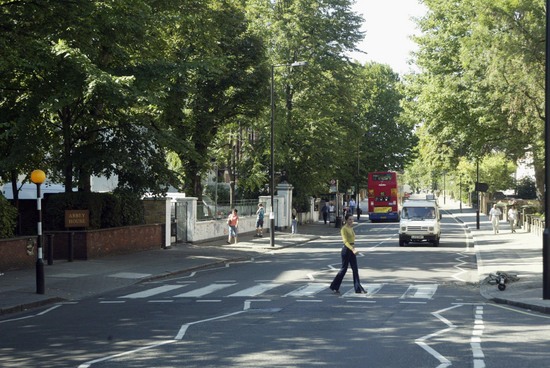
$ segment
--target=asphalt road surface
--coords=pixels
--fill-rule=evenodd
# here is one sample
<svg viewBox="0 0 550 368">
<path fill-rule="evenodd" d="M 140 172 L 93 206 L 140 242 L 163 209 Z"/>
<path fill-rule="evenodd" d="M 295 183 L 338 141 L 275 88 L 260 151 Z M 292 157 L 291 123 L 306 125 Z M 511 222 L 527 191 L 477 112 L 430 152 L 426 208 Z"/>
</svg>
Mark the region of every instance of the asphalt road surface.
<svg viewBox="0 0 550 368">
<path fill-rule="evenodd" d="M 340 237 L 327 237 L 296 247 L 279 250 L 258 258 L 213 269 L 206 269 L 185 275 L 136 285 L 88 299 L 46 307 L 0 319 L 0 367 L 141 367 L 450 367 L 547 367 L 550 360 L 548 349 L 550 326 L 549 316 L 489 303 L 479 295 L 474 248 L 468 233 L 452 216 L 443 214 L 443 234 L 439 248 L 425 243 L 398 247 L 397 223 L 360 223 L 356 228 L 360 276 L 368 295 L 354 294 L 350 270 L 342 285 L 341 295 L 335 295 L 327 288 L 340 266 Z"/>
</svg>

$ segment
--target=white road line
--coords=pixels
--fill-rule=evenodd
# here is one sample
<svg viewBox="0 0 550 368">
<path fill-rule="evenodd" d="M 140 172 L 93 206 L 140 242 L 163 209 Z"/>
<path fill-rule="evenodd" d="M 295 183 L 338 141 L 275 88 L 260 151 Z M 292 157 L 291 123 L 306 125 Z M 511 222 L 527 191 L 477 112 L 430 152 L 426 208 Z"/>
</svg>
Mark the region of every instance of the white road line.
<svg viewBox="0 0 550 368">
<path fill-rule="evenodd" d="M 100 301 L 99 304 L 123 304 L 127 301 L 121 301 L 115 300 L 117 301 Z"/>
<path fill-rule="evenodd" d="M 308 284 L 303 286 L 295 290 L 284 295 L 282 296 L 285 297 L 297 297 L 310 296 L 314 295 L 323 290 L 325 290 L 329 288 L 329 284 L 310 283 Z"/>
<path fill-rule="evenodd" d="M 481 337 L 483 333 L 484 328 L 483 313 L 483 306 L 477 306 L 476 308 L 474 324 L 472 331 L 472 336 L 470 342 L 472 352 L 474 368 L 485 368 L 484 355 L 481 345 Z"/>
<path fill-rule="evenodd" d="M 366 284 L 364 285 L 363 285 L 366 290 L 368 294 L 366 295 L 371 296 L 372 296 L 376 294 L 381 290 L 384 285 L 385 284 Z"/>
<path fill-rule="evenodd" d="M 427 335 L 415 340 L 415 343 L 421 347 L 440 362 L 440 365 L 436 368 L 444 368 L 449 366 L 452 364 L 449 360 L 434 349 L 429 346 L 425 341 L 431 338 L 448 332 L 456 328 L 457 327 L 444 317 L 440 314 L 449 310 L 463 306 L 461 305 L 456 305 L 451 307 L 434 312 L 431 313 L 448 327 Z"/>
<path fill-rule="evenodd" d="M 468 272 L 468 271 L 461 268 L 460 266 L 467 264 L 469 263 L 461 260 L 463 259 L 460 258 L 467 258 L 468 256 L 461 253 L 458 253 L 461 257 L 456 258 L 457 261 L 461 263 L 458 264 L 453 267 L 461 271 L 451 276 L 459 281 L 464 282 L 466 282 L 467 281 L 459 277 L 461 275 Z"/>
<path fill-rule="evenodd" d="M 23 317 L 21 317 L 0 321 L 0 325 L 2 323 L 10 322 L 27 319 L 35 317 L 44 315 L 44 314 L 48 313 L 53 310 L 58 308 L 61 307 L 62 304 L 58 304 L 58 305 L 53 306 L 41 312 L 34 315 L 27 316 Z"/>
<path fill-rule="evenodd" d="M 152 296 L 177 289 L 185 286 L 187 285 L 163 285 L 165 286 L 161 286 L 150 289 L 135 293 L 129 294 L 124 296 L 120 296 L 119 298 L 132 299 L 146 298 Z"/>
<path fill-rule="evenodd" d="M 252 297 L 257 296 L 267 291 L 276 287 L 280 286 L 282 284 L 276 283 L 261 283 L 261 284 L 245 289 L 233 294 L 230 294 L 229 297 Z"/>
<path fill-rule="evenodd" d="M 174 301 L 172 300 L 150 300 L 147 302 L 152 303 L 170 303 Z"/>
<path fill-rule="evenodd" d="M 409 288 L 405 292 L 400 298 L 401 299 L 411 298 L 424 299 L 431 299 L 437 290 L 438 284 L 427 284 L 425 285 L 409 285 Z"/>
<path fill-rule="evenodd" d="M 182 325 L 179 330 L 175 338 L 171 340 L 167 340 L 157 343 L 148 345 L 135 349 L 112 355 L 89 361 L 79 365 L 78 368 L 88 368 L 92 365 L 96 363 L 102 362 L 129 355 L 142 351 L 155 348 L 164 345 L 179 342 L 177 341 L 182 340 L 188 328 L 193 325 L 212 321 L 221 319 L 240 314 L 245 312 L 244 310 L 203 320 L 193 322 Z"/>
<path fill-rule="evenodd" d="M 231 283 L 216 283 L 218 284 L 213 284 L 200 288 L 184 293 L 173 296 L 176 298 L 182 298 L 187 297 L 194 298 L 198 298 L 203 296 L 228 287 L 236 285 L 237 284 Z"/>
</svg>

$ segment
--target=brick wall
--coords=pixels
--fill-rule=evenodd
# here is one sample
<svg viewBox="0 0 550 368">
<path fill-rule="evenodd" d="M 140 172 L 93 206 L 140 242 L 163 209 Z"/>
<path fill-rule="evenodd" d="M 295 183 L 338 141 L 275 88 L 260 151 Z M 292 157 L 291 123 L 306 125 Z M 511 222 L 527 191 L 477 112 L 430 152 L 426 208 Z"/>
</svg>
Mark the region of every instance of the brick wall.
<svg viewBox="0 0 550 368">
<path fill-rule="evenodd" d="M 21 238 L 0 239 L 0 272 L 11 271 L 9 270 L 25 269 L 34 267 L 36 263 L 36 237 L 19 237 Z"/>
<path fill-rule="evenodd" d="M 152 224 L 150 225 L 143 225 L 85 231 L 75 231 L 73 238 L 73 260 L 86 260 L 119 254 L 123 254 L 159 248 L 163 246 L 164 224 Z M 22 237 L 20 238 L 4 239 L 0 240 L 0 272 L 11 270 L 34 268 L 36 261 L 36 237 Z M 43 254 L 44 262 L 47 262 L 49 247 L 49 241 L 53 239 L 53 260 L 69 259 L 69 246 L 70 232 L 52 232 L 44 235 Z"/>
</svg>

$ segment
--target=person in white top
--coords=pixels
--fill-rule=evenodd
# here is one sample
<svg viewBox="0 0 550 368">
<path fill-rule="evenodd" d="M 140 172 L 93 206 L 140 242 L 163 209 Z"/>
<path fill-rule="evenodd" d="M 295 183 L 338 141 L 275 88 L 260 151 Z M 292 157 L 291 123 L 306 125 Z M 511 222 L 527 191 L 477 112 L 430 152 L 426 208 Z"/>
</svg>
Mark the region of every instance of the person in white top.
<svg viewBox="0 0 550 368">
<path fill-rule="evenodd" d="M 514 205 L 512 205 L 510 209 L 508 211 L 508 220 L 510 224 L 511 228 L 511 232 L 514 233 L 516 232 L 516 228 L 518 219 L 518 212 Z"/>
<path fill-rule="evenodd" d="M 499 227 L 500 217 L 502 213 L 495 203 L 489 213 L 490 220 L 492 224 L 494 233 L 495 234 L 499 233 Z"/>
</svg>

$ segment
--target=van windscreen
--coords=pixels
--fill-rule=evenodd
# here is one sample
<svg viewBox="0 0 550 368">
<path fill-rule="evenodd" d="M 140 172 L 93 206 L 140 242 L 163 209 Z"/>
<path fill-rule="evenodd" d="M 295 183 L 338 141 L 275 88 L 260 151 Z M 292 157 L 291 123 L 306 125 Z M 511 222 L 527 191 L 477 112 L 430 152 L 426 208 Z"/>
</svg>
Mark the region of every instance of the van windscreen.
<svg viewBox="0 0 550 368">
<path fill-rule="evenodd" d="M 435 210 L 433 207 L 407 207 L 403 208 L 403 218 L 408 219 L 418 218 L 423 219 L 433 219 L 436 217 Z"/>
</svg>

